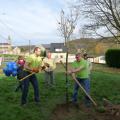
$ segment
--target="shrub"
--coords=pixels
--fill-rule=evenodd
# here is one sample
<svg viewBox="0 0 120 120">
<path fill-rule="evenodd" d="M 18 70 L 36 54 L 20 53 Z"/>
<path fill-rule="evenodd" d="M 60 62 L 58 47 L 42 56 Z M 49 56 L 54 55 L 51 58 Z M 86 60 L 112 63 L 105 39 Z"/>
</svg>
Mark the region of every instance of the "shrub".
<svg viewBox="0 0 120 120">
<path fill-rule="evenodd" d="M 105 56 L 106 63 L 109 67 L 113 67 L 120 68 L 120 49 L 110 49 L 106 51 Z"/>
</svg>

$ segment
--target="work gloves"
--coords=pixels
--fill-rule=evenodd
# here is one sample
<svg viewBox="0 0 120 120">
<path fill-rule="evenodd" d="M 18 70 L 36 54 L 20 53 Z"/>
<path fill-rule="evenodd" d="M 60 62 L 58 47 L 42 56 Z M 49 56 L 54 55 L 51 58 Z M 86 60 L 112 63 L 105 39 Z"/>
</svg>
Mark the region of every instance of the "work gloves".
<svg viewBox="0 0 120 120">
<path fill-rule="evenodd" d="M 37 73 L 39 72 L 39 68 L 32 68 L 32 70 L 30 71 Z"/>
</svg>

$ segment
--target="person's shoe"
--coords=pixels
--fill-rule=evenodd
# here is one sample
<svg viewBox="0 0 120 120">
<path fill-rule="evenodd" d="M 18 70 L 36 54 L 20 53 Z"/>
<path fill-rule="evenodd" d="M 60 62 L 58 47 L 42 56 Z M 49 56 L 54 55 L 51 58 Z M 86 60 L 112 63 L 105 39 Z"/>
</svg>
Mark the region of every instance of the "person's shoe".
<svg viewBox="0 0 120 120">
<path fill-rule="evenodd" d="M 27 106 L 26 103 L 21 103 L 21 104 L 22 107 L 26 107 Z"/>
<path fill-rule="evenodd" d="M 71 102 L 73 106 L 74 106 L 78 109 L 79 109 L 79 105 L 77 101 L 70 100 L 72 101 L 69 102 Z"/>
<path fill-rule="evenodd" d="M 18 92 L 19 90 L 18 86 L 15 90 L 15 92 Z"/>
<path fill-rule="evenodd" d="M 92 103 L 89 102 L 85 103 L 85 106 L 88 108 L 92 107 L 91 106 L 91 104 Z"/>
<path fill-rule="evenodd" d="M 73 104 L 76 104 L 77 102 L 77 100 L 72 99 L 69 101 Z"/>
<path fill-rule="evenodd" d="M 55 89 L 55 85 L 50 85 L 51 89 Z"/>
<path fill-rule="evenodd" d="M 79 109 L 79 105 L 76 101 L 75 103 L 73 103 L 76 108 Z"/>
<path fill-rule="evenodd" d="M 40 107 L 40 102 L 36 102 L 36 106 Z"/>
</svg>

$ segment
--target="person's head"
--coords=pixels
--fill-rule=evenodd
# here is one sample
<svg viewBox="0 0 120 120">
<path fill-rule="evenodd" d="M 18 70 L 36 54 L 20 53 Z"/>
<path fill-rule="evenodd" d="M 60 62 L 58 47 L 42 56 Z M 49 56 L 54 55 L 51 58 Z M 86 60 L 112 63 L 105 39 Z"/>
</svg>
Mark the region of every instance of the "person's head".
<svg viewBox="0 0 120 120">
<path fill-rule="evenodd" d="M 18 60 L 24 60 L 24 56 L 20 55 L 19 57 L 18 55 Z"/>
<path fill-rule="evenodd" d="M 18 56 L 18 60 L 17 63 L 22 66 L 24 66 L 25 63 L 24 56 Z"/>
<path fill-rule="evenodd" d="M 37 47 L 35 47 L 34 50 L 34 52 L 36 56 L 40 56 L 41 54 L 41 48 Z"/>
<path fill-rule="evenodd" d="M 75 55 L 76 61 L 80 61 L 82 57 L 81 54 L 82 53 L 78 53 Z"/>
<path fill-rule="evenodd" d="M 83 57 L 86 61 L 88 59 L 88 55 L 89 54 L 85 53 L 84 52 Z"/>
<path fill-rule="evenodd" d="M 47 52 L 47 58 L 50 59 L 51 57 L 51 53 L 49 52 Z"/>
</svg>

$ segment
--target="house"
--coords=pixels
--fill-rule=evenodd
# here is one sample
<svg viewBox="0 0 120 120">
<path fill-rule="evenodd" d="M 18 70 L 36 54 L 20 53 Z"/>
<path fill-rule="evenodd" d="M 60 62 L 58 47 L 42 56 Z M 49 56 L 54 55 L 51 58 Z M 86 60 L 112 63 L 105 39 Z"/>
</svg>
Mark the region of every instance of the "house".
<svg viewBox="0 0 120 120">
<path fill-rule="evenodd" d="M 13 51 L 13 54 L 17 54 L 17 55 L 21 53 L 21 49 L 19 47 L 15 47 L 12 51 Z"/>
<path fill-rule="evenodd" d="M 56 62 L 58 62 L 62 59 L 65 59 L 66 57 L 66 46 L 65 48 L 64 43 L 51 43 L 50 46 L 51 58 L 56 59 Z"/>
<path fill-rule="evenodd" d="M 56 59 L 56 63 L 57 61 L 59 64 L 60 60 L 64 63 L 66 62 L 66 55 L 67 49 L 64 44 L 65 43 L 51 43 L 50 46 L 51 58 Z M 68 57 L 68 62 L 73 62 L 75 59 L 75 55 L 73 54 L 69 54 Z"/>
<path fill-rule="evenodd" d="M 66 48 L 64 44 L 65 43 L 51 43 L 50 47 L 50 51 L 53 53 L 65 53 L 67 49 Z"/>
<path fill-rule="evenodd" d="M 2 54 L 6 54 L 10 52 L 11 48 L 11 44 L 9 43 L 0 43 L 0 53 Z"/>
</svg>

